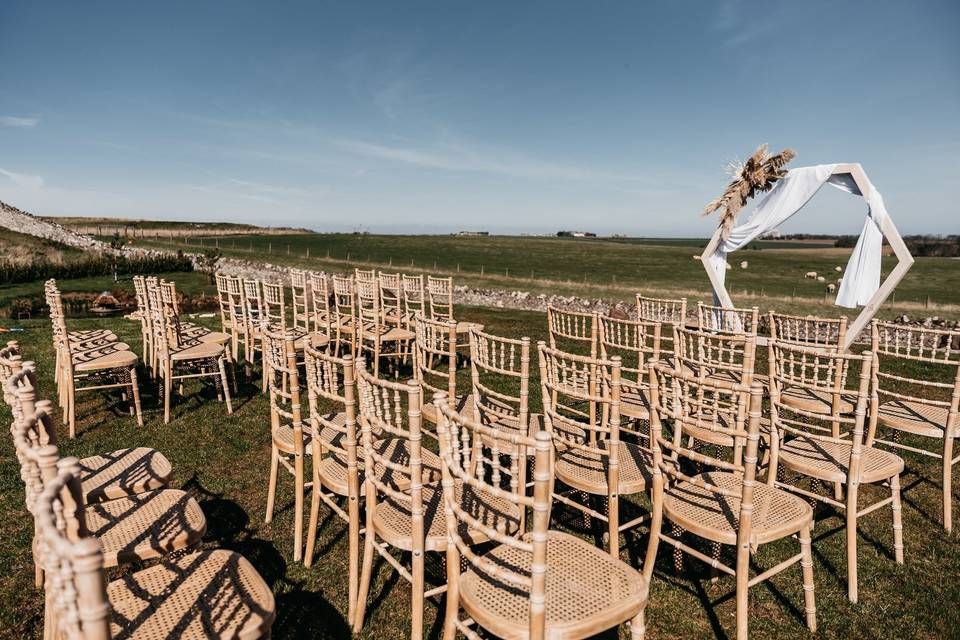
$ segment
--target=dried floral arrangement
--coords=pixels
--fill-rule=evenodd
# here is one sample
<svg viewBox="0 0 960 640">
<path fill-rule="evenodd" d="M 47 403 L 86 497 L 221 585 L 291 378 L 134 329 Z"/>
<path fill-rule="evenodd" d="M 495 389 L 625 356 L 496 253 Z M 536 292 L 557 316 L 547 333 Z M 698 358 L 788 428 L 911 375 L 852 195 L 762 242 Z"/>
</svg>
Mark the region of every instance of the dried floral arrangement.
<svg viewBox="0 0 960 640">
<path fill-rule="evenodd" d="M 777 181 L 787 174 L 785 167 L 796 155 L 792 149 L 785 149 L 778 154 L 767 156 L 767 144 L 762 144 L 754 154 L 734 170 L 733 178 L 721 196 L 710 202 L 706 207 L 702 215 L 706 216 L 715 212 L 719 213 L 723 239 L 727 237 L 735 222 L 738 214 L 748 200 L 759 193 L 769 191 Z"/>
</svg>

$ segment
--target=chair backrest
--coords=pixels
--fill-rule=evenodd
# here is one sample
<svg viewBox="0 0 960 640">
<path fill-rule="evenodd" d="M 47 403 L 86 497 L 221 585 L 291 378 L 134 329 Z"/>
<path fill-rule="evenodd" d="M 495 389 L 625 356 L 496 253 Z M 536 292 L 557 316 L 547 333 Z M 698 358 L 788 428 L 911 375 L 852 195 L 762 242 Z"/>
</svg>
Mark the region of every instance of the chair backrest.
<svg viewBox="0 0 960 640">
<path fill-rule="evenodd" d="M 308 288 L 308 279 L 307 272 L 297 269 L 290 269 L 291 293 L 292 327 L 304 333 L 310 332 L 310 318 Z"/>
<path fill-rule="evenodd" d="M 422 398 L 430 398 L 437 392 L 444 392 L 448 402 L 456 402 L 457 390 L 457 345 L 456 322 L 432 320 L 418 316 L 415 320 L 415 363 L 414 367 L 415 379 L 420 385 L 423 391 Z"/>
<path fill-rule="evenodd" d="M 651 447 L 653 454 L 653 499 L 655 507 L 662 508 L 664 485 L 689 482 L 713 494 L 740 499 L 740 509 L 738 514 L 715 514 L 720 518 L 732 517 L 737 524 L 739 544 L 750 544 L 754 511 L 753 496 L 758 458 L 759 432 L 763 394 L 763 386 L 756 382 L 750 386 L 700 378 L 666 363 L 657 363 L 650 368 L 651 410 Z M 711 476 L 711 472 L 734 473 L 743 481 L 732 487 L 717 480 L 723 476 Z M 664 421 L 672 425 L 673 433 L 664 434 Z M 776 508 L 776 505 L 762 504 L 760 508 Z M 694 476 L 688 475 L 690 468 L 697 469 Z M 716 455 L 706 455 L 709 449 Z"/>
<path fill-rule="evenodd" d="M 284 426 L 289 426 L 293 432 L 294 451 L 298 455 L 304 455 L 303 425 L 301 403 L 301 392 L 295 344 L 296 337 L 294 330 L 263 322 L 260 329 L 264 339 L 264 366 L 267 370 L 267 382 L 269 391 L 271 414 L 271 429 L 274 433 Z"/>
<path fill-rule="evenodd" d="M 550 432 L 556 448 L 582 451 L 588 456 L 596 455 L 609 460 L 607 482 L 615 489 L 618 484 L 621 375 L 621 363 L 619 355 L 607 360 L 572 354 L 548 347 L 542 342 L 538 342 L 540 377 L 545 429 Z M 584 404 L 588 405 L 588 410 L 583 409 Z"/>
<path fill-rule="evenodd" d="M 636 297 L 637 311 L 637 319 L 641 321 L 654 322 L 684 328 L 686 324 L 687 298 L 670 299 L 649 297 L 638 293 Z M 673 336 L 671 330 L 664 330 L 661 337 L 661 350 L 665 355 L 674 353 Z"/>
<path fill-rule="evenodd" d="M 378 272 L 378 288 L 381 310 L 385 323 L 391 326 L 401 326 L 404 322 L 403 304 L 404 300 L 401 274 Z"/>
<path fill-rule="evenodd" d="M 262 302 L 263 315 L 262 319 L 272 325 L 283 327 L 289 326 L 286 316 L 285 287 L 282 283 L 261 282 Z"/>
<path fill-rule="evenodd" d="M 309 272 L 309 281 L 312 294 L 313 324 L 313 331 L 319 333 L 330 336 L 331 332 L 333 316 L 330 304 L 330 293 L 329 280 L 327 274 L 323 272 L 318 273 L 314 272 Z"/>
<path fill-rule="evenodd" d="M 515 433 L 511 434 L 485 426 L 462 416 L 449 407 L 448 399 L 439 393 L 434 400 L 439 414 L 440 454 L 445 516 L 449 543 L 447 557 L 447 577 L 450 584 L 458 583 L 462 556 L 482 574 L 529 595 L 529 639 L 544 639 L 546 616 L 545 612 L 546 584 L 549 569 L 547 545 L 551 506 L 551 445 L 549 435 L 542 430 L 533 438 Z M 520 513 L 532 508 L 533 520 L 531 536 L 517 537 L 509 534 L 518 525 L 490 516 L 478 517 L 477 506 L 495 502 L 512 502 Z M 529 562 L 500 562 L 475 552 L 464 533 L 477 530 L 493 543 L 507 546 L 529 557 Z M 517 482 L 519 467 L 531 453 L 535 458 L 534 489 L 532 497 Z M 477 498 L 465 502 L 458 493 L 457 486 L 470 489 Z M 449 591 L 447 606 L 457 610 L 456 591 Z M 505 489 L 503 475 L 508 475 L 509 487 Z M 469 631 L 458 622 L 461 632 Z M 483 455 L 483 445 L 491 452 Z"/>
<path fill-rule="evenodd" d="M 383 323 L 380 312 L 380 303 L 378 285 L 376 280 L 362 280 L 358 279 L 355 283 L 356 305 L 357 316 L 361 326 L 361 330 L 370 329 L 376 332 Z"/>
<path fill-rule="evenodd" d="M 357 368 L 358 399 L 364 461 L 365 496 L 368 518 L 372 518 L 380 503 L 389 500 L 406 508 L 411 516 L 411 537 L 408 548 L 413 553 L 423 553 L 425 541 L 423 498 L 424 471 L 422 461 L 422 448 L 420 387 L 414 379 L 403 383 L 384 380 L 368 373 L 361 362 Z"/>
<path fill-rule="evenodd" d="M 404 305 L 404 311 L 409 318 L 412 318 L 419 314 L 425 315 L 426 311 L 425 307 L 426 295 L 423 275 L 415 275 L 401 274 Z"/>
<path fill-rule="evenodd" d="M 512 426 L 516 422 L 516 431 L 524 435 L 529 431 L 530 338 L 525 337 L 518 339 L 499 337 L 471 327 L 469 335 L 471 362 L 472 389 L 474 400 L 474 420 L 484 426 L 495 426 L 505 422 Z"/>
<path fill-rule="evenodd" d="M 45 587 L 48 622 L 53 628 L 47 630 L 49 637 L 62 638 L 69 640 L 108 640 L 111 636 L 110 626 L 111 608 L 107 597 L 103 555 L 100 543 L 88 535 L 81 496 L 79 461 L 75 458 L 65 458 L 59 462 L 57 474 L 48 481 L 37 501 L 36 518 L 40 537 L 39 552 L 45 571 Z"/>
<path fill-rule="evenodd" d="M 453 298 L 453 288 L 452 277 L 436 277 L 427 275 L 427 293 L 429 301 L 429 314 L 431 319 L 436 320 L 448 321 L 454 319 Z"/>
<path fill-rule="evenodd" d="M 368 283 L 376 283 L 376 272 L 374 269 L 368 270 L 362 270 L 355 267 L 354 278 L 357 283 L 365 282 Z"/>
<path fill-rule="evenodd" d="M 598 356 L 598 315 L 595 311 L 587 313 L 567 311 L 548 305 L 547 310 L 547 316 L 549 344 L 552 349 L 558 349 L 569 350 L 575 347 L 582 354 L 594 357 Z"/>
<path fill-rule="evenodd" d="M 315 348 L 308 343 L 304 347 L 305 370 L 309 410 L 309 422 L 314 434 L 312 443 L 315 467 L 325 455 L 343 456 L 348 472 L 348 484 L 351 497 L 359 496 L 358 471 L 358 450 L 356 375 L 353 357 L 348 354 L 341 358 Z"/>
<path fill-rule="evenodd" d="M 171 310 L 174 317 L 179 316 L 180 310 L 180 306 L 175 282 L 161 279 L 160 282 L 162 300 L 168 307 Z"/>
<path fill-rule="evenodd" d="M 354 281 L 351 277 L 339 275 L 332 276 L 334 295 L 334 301 L 335 321 L 342 323 L 351 322 L 356 314 L 356 302 L 355 285 Z"/>
<path fill-rule="evenodd" d="M 922 407 L 929 407 L 932 415 L 940 414 L 946 419 L 941 423 L 946 437 L 957 434 L 960 427 L 960 331 L 896 324 L 874 319 L 871 326 L 873 355 L 872 388 L 876 397 L 872 403 L 868 442 L 872 442 L 876 430 L 879 405 L 889 401 L 901 403 L 905 417 L 909 419 L 913 414 L 924 411 Z M 906 408 L 908 402 L 913 408 Z"/>
<path fill-rule="evenodd" d="M 180 308 L 178 301 L 178 296 L 175 282 L 163 279 L 159 279 L 159 286 L 160 298 L 168 328 L 168 335 L 172 346 L 177 347 L 181 346 L 181 331 Z"/>
<path fill-rule="evenodd" d="M 838 318 L 825 318 L 813 316 L 798 316 L 782 314 L 771 311 L 769 315 L 770 332 L 771 338 L 782 344 L 791 344 L 831 349 L 843 349 L 847 326 L 847 320 L 845 316 Z"/>
<path fill-rule="evenodd" d="M 217 271 L 214 276 L 218 299 L 218 304 L 222 330 L 225 331 L 231 326 L 231 312 L 230 293 L 228 283 L 230 277 L 225 274 Z"/>
<path fill-rule="evenodd" d="M 768 473 L 774 479 L 780 441 L 798 436 L 829 443 L 844 442 L 853 446 L 850 467 L 851 479 L 859 474 L 859 459 L 862 454 L 865 432 L 865 419 L 870 403 L 870 383 L 873 355 L 869 350 L 859 354 L 841 353 L 816 347 L 792 345 L 771 340 L 769 344 L 770 415 L 771 433 L 771 469 Z M 803 409 L 781 399 L 786 388 L 805 393 L 831 397 L 830 407 L 819 411 L 806 405 Z M 843 395 L 857 398 L 853 416 L 841 412 L 840 401 Z M 857 385 L 848 388 L 846 382 L 851 366 L 859 368 Z"/>
<path fill-rule="evenodd" d="M 148 305 L 151 315 L 152 343 L 156 354 L 161 359 L 166 359 L 170 353 L 178 348 L 178 335 L 173 330 L 169 316 L 170 310 L 163 302 L 160 284 L 156 277 L 147 277 L 146 282 Z"/>
<path fill-rule="evenodd" d="M 756 356 L 756 341 L 754 337 L 747 335 L 718 333 L 674 327 L 674 354 L 679 366 L 684 367 L 702 377 L 723 375 L 749 386 L 754 377 Z"/>
<path fill-rule="evenodd" d="M 625 391 L 642 395 L 648 389 L 649 379 L 647 370 L 649 363 L 658 361 L 660 357 L 661 324 L 657 322 L 639 321 L 599 316 L 599 331 L 600 359 L 609 360 L 614 356 L 621 357 L 621 385 Z"/>
<path fill-rule="evenodd" d="M 8 387 L 11 377 L 15 375 L 22 367 L 22 362 L 19 345 L 18 341 L 8 341 L 0 351 L 0 385 L 2 389 L 4 400 L 7 405 L 13 407 L 16 400 L 13 387 Z"/>
<path fill-rule="evenodd" d="M 238 277 L 227 277 L 226 283 L 229 305 L 230 320 L 232 327 L 236 330 L 246 331 L 249 326 L 244 288 L 244 282 L 242 278 Z"/>
<path fill-rule="evenodd" d="M 259 328 L 264 315 L 263 306 L 263 299 L 261 281 L 254 279 L 243 279 L 243 290 L 245 306 L 245 312 L 248 324 L 254 328 Z"/>
<path fill-rule="evenodd" d="M 698 301 L 697 313 L 698 317 L 698 328 L 702 331 L 721 333 L 727 333 L 757 337 L 759 326 L 759 311 L 758 307 L 746 308 L 726 308 L 721 306 L 707 305 Z"/>
<path fill-rule="evenodd" d="M 34 388 L 25 386 L 17 391 L 21 404 L 21 415 L 12 425 L 11 430 L 17 458 L 20 465 L 20 473 L 25 489 L 25 504 L 29 513 L 36 514 L 36 501 L 43 489 L 44 485 L 55 475 L 59 454 L 56 444 L 52 404 L 45 400 L 36 401 Z"/>
</svg>

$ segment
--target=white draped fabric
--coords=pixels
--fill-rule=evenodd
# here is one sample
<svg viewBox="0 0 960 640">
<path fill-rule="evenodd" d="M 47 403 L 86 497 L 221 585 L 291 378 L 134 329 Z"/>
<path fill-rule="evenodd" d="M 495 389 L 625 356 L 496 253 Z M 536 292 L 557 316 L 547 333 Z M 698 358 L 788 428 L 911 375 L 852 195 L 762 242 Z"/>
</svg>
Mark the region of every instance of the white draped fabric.
<svg viewBox="0 0 960 640">
<path fill-rule="evenodd" d="M 746 222 L 732 229 L 726 240 L 720 242 L 708 262 L 722 286 L 725 280 L 727 255 L 745 246 L 761 235 L 776 228 L 799 211 L 825 183 L 856 195 L 863 195 L 849 174 L 833 175 L 835 164 L 790 169 L 784 178 L 778 181 L 770 192 L 755 208 Z M 866 199 L 868 207 L 867 218 L 857 243 L 847 265 L 836 301 L 836 305 L 851 308 L 868 303 L 880 285 L 882 241 L 883 237 L 881 227 L 888 216 L 881 194 L 871 185 Z M 720 303 L 714 294 L 716 305 Z"/>
</svg>

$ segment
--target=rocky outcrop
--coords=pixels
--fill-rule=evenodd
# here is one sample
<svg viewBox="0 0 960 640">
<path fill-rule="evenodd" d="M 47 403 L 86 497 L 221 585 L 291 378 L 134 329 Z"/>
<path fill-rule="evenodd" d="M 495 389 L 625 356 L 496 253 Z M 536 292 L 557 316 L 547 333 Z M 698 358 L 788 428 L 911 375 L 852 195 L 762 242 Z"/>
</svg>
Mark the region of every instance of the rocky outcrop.
<svg viewBox="0 0 960 640">
<path fill-rule="evenodd" d="M 56 223 L 41 219 L 29 213 L 0 201 L 0 226 L 21 233 L 30 235 L 85 250 L 104 250 L 109 249 L 109 245 L 91 237 L 74 232 Z"/>
</svg>

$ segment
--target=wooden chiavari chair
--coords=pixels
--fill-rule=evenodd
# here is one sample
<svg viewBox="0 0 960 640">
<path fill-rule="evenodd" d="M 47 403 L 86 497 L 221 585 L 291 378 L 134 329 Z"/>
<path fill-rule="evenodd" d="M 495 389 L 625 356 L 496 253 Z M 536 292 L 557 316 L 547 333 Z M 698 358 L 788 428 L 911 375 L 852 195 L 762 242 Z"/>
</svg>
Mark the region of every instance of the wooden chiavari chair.
<svg viewBox="0 0 960 640">
<path fill-rule="evenodd" d="M 413 319 L 406 316 L 403 308 L 404 302 L 402 278 L 402 273 L 389 273 L 379 272 L 377 278 L 378 290 L 381 312 L 384 322 L 388 326 L 394 326 L 408 328 Z"/>
<path fill-rule="evenodd" d="M 599 321 L 599 315 L 595 312 L 586 313 L 566 311 L 547 305 L 547 314 L 548 334 L 550 348 L 574 352 L 594 358 L 598 357 Z"/>
<path fill-rule="evenodd" d="M 412 586 L 411 619 L 411 639 L 420 640 L 423 636 L 424 601 L 444 593 L 446 584 L 427 589 L 425 579 L 425 553 L 431 552 L 443 553 L 447 548 L 448 536 L 442 501 L 439 458 L 422 445 L 420 386 L 413 380 L 400 383 L 375 378 L 360 365 L 357 378 L 364 461 L 366 513 L 363 557 L 357 609 L 353 629 L 358 634 L 362 628 L 375 555 L 379 555 Z M 484 527 L 497 527 L 505 536 L 519 532 L 520 515 L 514 503 L 502 497 L 482 495 L 465 485 L 460 485 L 458 493 L 462 507 L 473 516 L 477 524 L 465 533 L 474 545 L 487 541 Z M 391 554 L 391 547 L 411 554 L 410 569 Z"/>
<path fill-rule="evenodd" d="M 358 355 L 357 341 L 359 337 L 356 302 L 356 289 L 354 280 L 346 276 L 335 275 L 332 277 L 333 285 L 335 342 L 334 353 L 339 355 L 341 347 L 349 346 L 348 352 L 352 355 Z"/>
<path fill-rule="evenodd" d="M 305 335 L 311 332 L 310 321 L 311 316 L 308 289 L 308 276 L 307 272 L 297 269 L 290 269 L 292 326 L 297 332 Z"/>
<path fill-rule="evenodd" d="M 232 351 L 229 347 L 232 341 L 230 333 L 212 330 L 200 325 L 182 320 L 180 311 L 179 296 L 176 290 L 175 282 L 160 279 L 159 283 L 162 301 L 166 308 L 166 314 L 169 326 L 173 332 L 174 341 L 178 344 L 183 343 L 210 343 L 222 346 L 227 364 L 228 372 L 232 376 L 235 364 L 232 355 Z"/>
<path fill-rule="evenodd" d="M 60 461 L 56 475 L 49 480 L 38 498 L 35 518 L 40 536 L 39 553 L 46 571 L 46 637 L 74 640 L 107 640 L 111 638 L 269 638 L 274 615 L 275 604 L 271 589 L 248 561 L 239 554 L 223 550 L 206 550 L 167 560 L 107 583 L 104 573 L 105 556 L 99 541 L 91 537 L 82 500 L 78 495 L 77 459 L 69 458 Z"/>
<path fill-rule="evenodd" d="M 608 551 L 613 556 L 618 558 L 620 533 L 637 526 L 650 518 L 645 514 L 620 524 L 620 497 L 625 495 L 644 493 L 648 486 L 652 462 L 649 449 L 620 440 L 620 414 L 621 362 L 619 356 L 606 360 L 571 354 L 549 348 L 541 341 L 538 345 L 542 401 L 544 409 L 544 426 L 553 438 L 556 455 L 554 470 L 555 478 L 563 482 L 571 490 L 553 493 L 555 499 L 607 524 Z M 606 513 L 602 513 L 569 497 L 577 491 L 606 500 Z M 589 405 L 589 411 L 582 410 L 583 405 Z"/>
<path fill-rule="evenodd" d="M 228 283 L 229 276 L 221 272 L 217 272 L 214 277 L 218 298 L 218 308 L 221 324 L 221 331 L 232 334 L 231 308 Z"/>
<path fill-rule="evenodd" d="M 437 392 L 445 392 L 447 400 L 456 411 L 472 414 L 474 410 L 472 394 L 457 394 L 457 342 L 456 323 L 452 321 L 436 321 L 417 316 L 414 320 L 415 333 L 414 348 L 414 378 L 420 384 L 422 391 L 421 398 L 430 397 Z M 432 404 L 424 401 L 421 411 L 423 417 L 430 423 L 435 426 L 438 420 L 438 416 Z M 435 434 L 423 428 L 422 430 L 435 438 Z"/>
<path fill-rule="evenodd" d="M 651 443 L 655 465 L 653 471 L 653 535 L 673 546 L 676 553 L 690 555 L 736 579 L 736 637 L 741 640 L 748 638 L 748 589 L 799 562 L 802 568 L 806 623 L 812 632 L 816 632 L 816 616 L 811 548 L 812 509 L 802 498 L 757 481 L 758 446 L 763 393 L 763 386 L 755 381 L 751 387 L 722 380 L 706 379 L 659 362 L 650 368 L 651 407 Z M 751 578 L 751 559 L 759 546 L 796 535 L 799 539 L 800 552 Z M 736 561 L 733 567 L 723 564 L 717 555 L 711 557 L 673 536 L 662 533 L 663 517 L 679 528 L 717 545 L 735 546 Z M 713 456 L 703 454 L 703 447 L 712 447 L 717 453 Z M 663 422 L 672 424 L 673 433 L 664 433 Z M 684 442 L 702 445 L 696 448 Z"/>
<path fill-rule="evenodd" d="M 679 367 L 704 379 L 724 380 L 749 386 L 754 381 L 756 358 L 756 339 L 747 335 L 717 333 L 690 329 L 673 328 L 674 359 Z"/>
<path fill-rule="evenodd" d="M 329 280 L 326 273 L 308 272 L 309 281 L 312 294 L 311 298 L 312 304 L 312 320 L 313 332 L 312 345 L 316 348 L 326 347 L 333 340 L 334 332 L 333 328 L 334 316 L 330 303 L 330 295 Z"/>
<path fill-rule="evenodd" d="M 415 336 L 414 332 L 399 326 L 391 326 L 386 323 L 381 312 L 377 281 L 356 280 L 356 290 L 357 330 L 357 345 L 361 355 L 367 353 L 371 355 L 374 375 L 379 376 L 381 358 L 405 358 L 410 352 L 412 342 Z"/>
<path fill-rule="evenodd" d="M 746 308 L 728 308 L 720 306 L 708 305 L 698 301 L 697 306 L 698 327 L 699 331 L 745 335 L 756 338 L 759 330 L 759 311 L 758 307 Z"/>
<path fill-rule="evenodd" d="M 231 355 L 234 362 L 239 361 L 239 347 L 242 338 L 244 359 L 248 364 L 252 362 L 255 346 L 251 344 L 252 336 L 249 320 L 247 314 L 247 308 L 242 277 L 227 277 L 226 281 L 229 309 L 230 332 L 232 337 Z"/>
<path fill-rule="evenodd" d="M 182 339 L 173 327 L 169 315 L 170 311 L 162 301 L 161 287 L 155 278 L 147 278 L 147 290 L 150 310 L 152 315 L 153 343 L 157 356 L 157 366 L 162 385 L 162 391 L 164 406 L 164 422 L 169 424 L 170 418 L 171 398 L 173 394 L 174 384 L 179 382 L 181 393 L 184 380 L 212 378 L 219 398 L 225 401 L 228 415 L 233 413 L 226 367 L 227 359 L 225 346 L 214 342 L 202 342 L 198 339 Z"/>
<path fill-rule="evenodd" d="M 629 621 L 632 639 L 644 638 L 644 611 L 647 602 L 649 579 L 628 565 L 573 535 L 549 529 L 551 505 L 551 442 L 547 432 L 538 432 L 535 437 L 485 426 L 453 411 L 441 393 L 435 399 L 441 447 L 443 502 L 447 532 L 447 592 L 443 639 L 452 640 L 458 631 L 470 638 L 479 637 L 473 627 L 481 627 L 498 637 L 531 639 L 587 637 Z M 504 501 L 512 507 L 506 518 L 532 508 L 533 526 L 531 534 L 518 539 L 497 521 L 479 522 L 473 509 L 465 508 L 462 500 L 463 486 L 490 501 Z M 530 497 L 516 478 L 529 453 L 535 456 L 534 494 Z M 475 540 L 465 532 L 479 530 L 496 546 L 482 554 L 474 550 Z M 655 546 L 644 567 L 652 571 Z M 461 565 L 465 559 L 471 569 L 462 572 Z M 464 621 L 459 616 L 461 609 L 469 616 Z"/>
<path fill-rule="evenodd" d="M 670 299 L 649 297 L 638 293 L 636 297 L 637 313 L 637 319 L 641 321 L 658 322 L 662 325 L 670 325 L 681 328 L 686 328 L 687 298 Z M 666 356 L 674 352 L 672 331 L 666 326 L 662 333 L 661 342 L 661 352 Z"/>
<path fill-rule="evenodd" d="M 415 275 L 401 274 L 402 285 L 404 314 L 407 319 L 407 326 L 409 327 L 413 319 L 418 315 L 426 316 L 428 312 L 426 306 L 426 297 L 424 279 L 422 275 Z"/>
<path fill-rule="evenodd" d="M 456 320 L 454 313 L 453 296 L 453 282 L 452 277 L 441 278 L 427 275 L 426 285 L 427 300 L 429 304 L 429 317 L 433 320 L 448 322 L 453 321 L 457 322 L 458 347 L 467 347 L 468 343 L 465 337 L 471 328 L 484 329 L 483 325 L 476 323 Z"/>
<path fill-rule="evenodd" d="M 960 331 L 907 326 L 874 320 L 872 326 L 872 350 L 875 356 L 872 374 L 873 398 L 866 444 L 870 446 L 876 443 L 889 447 L 941 460 L 942 470 L 943 524 L 948 533 L 952 531 L 952 468 L 960 459 L 954 452 L 954 442 L 960 431 Z M 899 437 L 905 434 L 941 441 L 940 452 L 904 444 Z M 888 440 L 876 438 L 878 426 L 892 433 Z"/>
<path fill-rule="evenodd" d="M 857 603 L 858 591 L 857 566 L 857 523 L 859 518 L 888 504 L 892 507 L 895 558 L 898 565 L 903 563 L 903 550 L 899 476 L 905 465 L 897 455 L 865 444 L 865 429 L 870 401 L 870 383 L 873 355 L 870 351 L 857 355 L 829 352 L 822 349 L 782 344 L 772 340 L 770 344 L 770 461 L 767 483 L 827 504 L 844 514 L 847 544 L 848 596 L 851 602 Z M 810 411 L 782 401 L 782 389 L 790 387 L 832 392 L 836 387 L 836 378 L 845 373 L 851 363 L 859 367 L 858 386 L 848 390 L 857 398 L 853 416 L 833 411 Z M 835 495 L 831 498 L 812 490 L 803 489 L 780 479 L 781 468 L 812 480 L 815 487 L 821 483 L 835 483 Z M 889 487 L 890 496 L 864 507 L 860 505 L 859 488 L 865 484 L 881 484 Z M 847 437 L 840 437 L 843 428 L 848 430 Z"/>
</svg>

